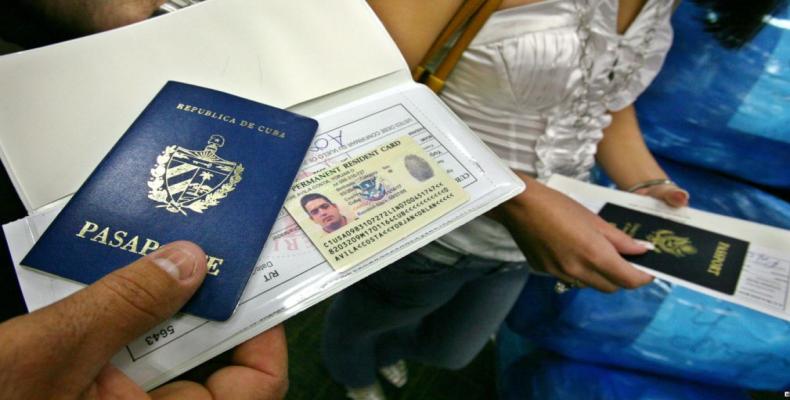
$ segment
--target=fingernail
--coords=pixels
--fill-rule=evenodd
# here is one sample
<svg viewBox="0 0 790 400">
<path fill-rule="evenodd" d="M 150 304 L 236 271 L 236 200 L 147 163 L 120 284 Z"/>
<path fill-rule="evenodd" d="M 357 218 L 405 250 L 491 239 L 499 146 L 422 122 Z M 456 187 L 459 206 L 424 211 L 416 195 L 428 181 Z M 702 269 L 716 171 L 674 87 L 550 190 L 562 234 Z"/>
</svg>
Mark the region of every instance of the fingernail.
<svg viewBox="0 0 790 400">
<path fill-rule="evenodd" d="M 681 204 L 685 202 L 689 197 L 689 195 L 687 191 L 683 190 L 682 190 L 677 191 L 672 193 L 672 197 L 676 204 Z"/>
<path fill-rule="evenodd" d="M 188 280 L 194 273 L 197 265 L 194 254 L 177 246 L 165 246 L 165 247 L 151 254 L 152 261 L 159 267 L 177 280 Z"/>
<path fill-rule="evenodd" d="M 653 243 L 648 241 L 636 239 L 634 239 L 634 242 L 639 245 L 651 251 L 655 249 L 655 247 Z"/>
</svg>

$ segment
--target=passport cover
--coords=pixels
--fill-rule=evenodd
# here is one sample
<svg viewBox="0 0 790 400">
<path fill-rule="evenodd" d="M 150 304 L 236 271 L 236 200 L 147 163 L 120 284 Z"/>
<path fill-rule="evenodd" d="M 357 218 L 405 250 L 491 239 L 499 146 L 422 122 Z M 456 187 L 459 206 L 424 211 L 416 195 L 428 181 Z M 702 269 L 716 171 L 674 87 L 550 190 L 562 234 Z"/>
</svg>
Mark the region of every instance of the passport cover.
<svg viewBox="0 0 790 400">
<path fill-rule="evenodd" d="M 201 246 L 206 253 L 209 272 L 202 286 L 181 311 L 212 320 L 226 320 L 232 315 L 318 126 L 315 120 L 218 91 L 177 82 L 168 82 L 105 157 L 23 260 L 22 265 L 88 284 L 167 243 L 177 240 L 190 240 Z"/>
<path fill-rule="evenodd" d="M 674 276 L 716 291 L 732 295 L 735 291 L 740 274 L 744 264 L 749 243 L 741 240 L 659 217 L 613 204 L 608 203 L 599 211 L 599 216 L 634 238 L 651 242 L 655 248 L 642 255 L 632 256 L 624 256 L 627 260 L 648 268 Z"/>
</svg>

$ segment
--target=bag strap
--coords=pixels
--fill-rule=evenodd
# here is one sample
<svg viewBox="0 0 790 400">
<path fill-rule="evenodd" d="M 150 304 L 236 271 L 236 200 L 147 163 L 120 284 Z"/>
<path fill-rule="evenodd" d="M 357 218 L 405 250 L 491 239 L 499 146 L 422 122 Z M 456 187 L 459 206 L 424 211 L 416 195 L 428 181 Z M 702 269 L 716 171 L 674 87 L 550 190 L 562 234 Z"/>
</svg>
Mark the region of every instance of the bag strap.
<svg viewBox="0 0 790 400">
<path fill-rule="evenodd" d="M 489 18 L 499 7 L 502 0 L 466 0 L 456 12 L 432 45 L 423 59 L 413 71 L 414 80 L 425 84 L 438 94 L 443 88 L 446 80 L 461 57 L 478 32 Z M 442 51 L 446 44 L 459 30 L 463 31 L 433 72 L 428 69 L 427 64 L 432 60 Z"/>
</svg>

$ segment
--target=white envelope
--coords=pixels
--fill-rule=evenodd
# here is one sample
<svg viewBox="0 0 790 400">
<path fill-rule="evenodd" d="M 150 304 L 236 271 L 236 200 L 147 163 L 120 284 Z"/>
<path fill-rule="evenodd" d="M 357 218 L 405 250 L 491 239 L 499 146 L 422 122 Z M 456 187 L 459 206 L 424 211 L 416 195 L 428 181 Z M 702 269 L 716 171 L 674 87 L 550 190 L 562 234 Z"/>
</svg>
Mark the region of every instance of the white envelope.
<svg viewBox="0 0 790 400">
<path fill-rule="evenodd" d="M 188 315 L 176 315 L 127 345 L 111 362 L 147 390 L 281 322 L 419 248 L 522 191 L 525 186 L 430 90 L 413 82 L 407 66 L 390 37 L 364 0 L 208 0 L 197 5 L 120 29 L 0 58 L 0 156 L 30 216 L 3 226 L 25 300 L 31 310 L 43 307 L 79 289 L 82 285 L 18 266 L 21 260 L 66 202 L 167 80 L 175 80 L 223 91 L 318 118 L 319 130 L 301 169 L 308 173 L 381 141 L 407 134 L 415 138 L 470 195 L 470 200 L 375 256 L 342 273 L 333 270 L 292 224 L 289 214 L 281 212 L 234 315 L 224 323 L 212 322 Z"/>
<path fill-rule="evenodd" d="M 379 89 L 382 82 L 370 82 L 393 75 L 388 81 L 409 80 L 408 67 L 383 27 L 363 0 L 269 0 L 263 1 L 224 0 L 204 2 L 179 11 L 115 30 L 41 48 L 0 57 L 0 157 L 29 213 L 51 202 L 73 193 L 167 80 L 175 80 L 219 90 L 282 108 L 286 108 L 366 83 Z M 335 106 L 349 100 L 348 96 L 334 96 L 325 107 Z M 349 96 L 354 98 L 375 91 L 362 87 Z"/>
</svg>

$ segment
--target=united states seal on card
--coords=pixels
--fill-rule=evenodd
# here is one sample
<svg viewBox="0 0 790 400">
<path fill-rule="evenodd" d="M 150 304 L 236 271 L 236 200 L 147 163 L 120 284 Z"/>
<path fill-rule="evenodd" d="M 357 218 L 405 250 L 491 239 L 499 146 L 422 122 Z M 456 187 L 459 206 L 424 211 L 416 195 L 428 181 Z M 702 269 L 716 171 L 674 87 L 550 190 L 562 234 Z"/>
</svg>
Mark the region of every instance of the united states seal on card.
<svg viewBox="0 0 790 400">
<path fill-rule="evenodd" d="M 410 135 L 404 135 L 396 139 L 371 146 L 367 150 L 341 162 L 323 169 L 294 183 L 285 208 L 330 265 L 337 271 L 347 270 L 394 244 L 467 201 L 470 195 Z"/>
<path fill-rule="evenodd" d="M 180 213 L 187 216 L 187 210 L 202 214 L 207 208 L 215 206 L 232 191 L 241 180 L 244 169 L 241 163 L 223 159 L 216 154 L 219 148 L 224 147 L 225 139 L 220 135 L 211 135 L 206 146 L 203 150 L 191 150 L 175 145 L 167 146 L 163 152 L 157 157 L 156 165 L 151 171 L 151 176 L 148 182 L 149 191 L 148 198 L 162 204 L 157 206 L 173 213 Z"/>
</svg>

